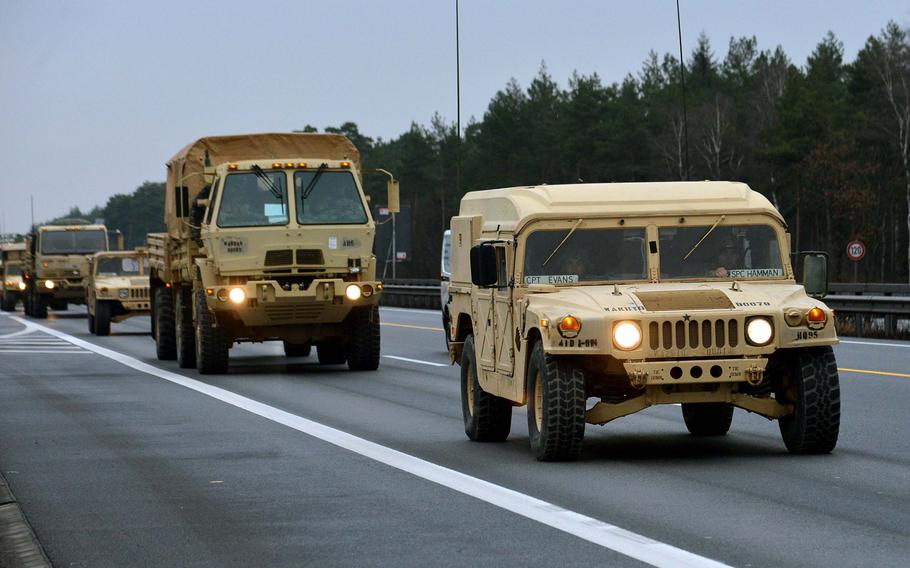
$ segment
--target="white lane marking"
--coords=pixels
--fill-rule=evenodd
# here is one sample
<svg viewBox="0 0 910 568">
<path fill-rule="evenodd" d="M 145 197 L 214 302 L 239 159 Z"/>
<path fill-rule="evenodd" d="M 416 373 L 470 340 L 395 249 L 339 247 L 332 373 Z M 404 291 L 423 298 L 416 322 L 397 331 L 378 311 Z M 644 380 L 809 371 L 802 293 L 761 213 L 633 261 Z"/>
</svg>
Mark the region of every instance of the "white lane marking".
<svg viewBox="0 0 910 568">
<path fill-rule="evenodd" d="M 437 367 L 447 367 L 451 365 L 408 358 L 399 356 L 389 355 L 383 355 L 383 358 L 387 358 L 397 360 L 414 363 L 432 366 Z"/>
<path fill-rule="evenodd" d="M 441 318 L 442 314 L 441 310 L 413 309 L 404 308 L 386 307 L 382 307 L 381 311 L 397 312 L 412 313 L 416 315 L 432 315 Z"/>
<path fill-rule="evenodd" d="M 891 347 L 910 348 L 910 343 L 904 344 L 889 343 L 879 342 L 873 342 L 846 340 L 841 339 L 839 343 L 858 345 L 863 345 L 880 346 Z"/>
<path fill-rule="evenodd" d="M 287 412 L 223 389 L 142 362 L 132 357 L 77 338 L 56 330 L 35 324 L 31 324 L 46 332 L 136 370 L 177 384 L 342 448 L 480 500 L 648 564 L 660 567 L 706 567 L 719 568 L 727 566 L 719 562 L 572 511 L 530 496 L 421 459 Z"/>
<path fill-rule="evenodd" d="M 93 354 L 89 351 L 78 349 L 41 350 L 32 349 L 16 350 L 0 349 L 0 353 L 17 353 L 40 354 Z"/>
</svg>

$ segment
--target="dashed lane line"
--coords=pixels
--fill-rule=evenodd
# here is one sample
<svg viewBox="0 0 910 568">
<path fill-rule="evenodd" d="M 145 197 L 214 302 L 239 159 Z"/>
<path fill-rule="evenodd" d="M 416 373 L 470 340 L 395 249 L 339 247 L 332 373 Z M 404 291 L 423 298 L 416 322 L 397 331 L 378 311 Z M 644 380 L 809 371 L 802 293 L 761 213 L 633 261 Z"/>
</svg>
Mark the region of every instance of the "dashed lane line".
<svg viewBox="0 0 910 568">
<path fill-rule="evenodd" d="M 385 358 L 402 361 L 420 364 L 437 367 L 448 367 L 451 365 L 432 362 L 426 361 L 404 357 L 391 355 L 383 355 L 383 358 Z"/>
<path fill-rule="evenodd" d="M 855 373 L 876 375 L 896 377 L 905 378 L 910 378 L 910 374 L 903 373 L 869 370 L 846 368 L 838 368 L 838 371 L 843 372 L 848 372 Z"/>
<path fill-rule="evenodd" d="M 155 367 L 129 356 L 74 337 L 60 331 L 29 322 L 32 326 L 133 369 L 174 383 L 368 458 L 538 522 L 605 548 L 653 566 L 664 567 L 702 567 L 721 568 L 724 564 L 533 497 L 436 464 L 304 418 L 215 386 Z M 11 318 L 25 324 L 18 316 Z"/>
</svg>

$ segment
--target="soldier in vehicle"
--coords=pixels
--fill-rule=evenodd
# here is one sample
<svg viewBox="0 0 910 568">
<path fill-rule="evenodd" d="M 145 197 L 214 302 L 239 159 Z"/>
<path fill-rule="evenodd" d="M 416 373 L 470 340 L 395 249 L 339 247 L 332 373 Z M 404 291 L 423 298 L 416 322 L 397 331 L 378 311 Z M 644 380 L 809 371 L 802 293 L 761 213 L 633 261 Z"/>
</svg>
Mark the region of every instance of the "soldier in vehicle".
<svg viewBox="0 0 910 568">
<path fill-rule="evenodd" d="M 731 235 L 725 238 L 720 247 L 717 259 L 717 266 L 711 275 L 718 278 L 728 278 L 732 269 L 742 268 L 742 256 L 740 253 L 740 247 L 735 237 Z"/>
</svg>

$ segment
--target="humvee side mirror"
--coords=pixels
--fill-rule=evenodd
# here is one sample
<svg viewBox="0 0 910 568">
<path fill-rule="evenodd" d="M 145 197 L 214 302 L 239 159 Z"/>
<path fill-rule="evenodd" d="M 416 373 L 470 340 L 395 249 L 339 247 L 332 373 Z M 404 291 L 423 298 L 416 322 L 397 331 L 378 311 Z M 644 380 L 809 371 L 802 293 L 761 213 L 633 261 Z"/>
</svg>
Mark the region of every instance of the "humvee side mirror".
<svg viewBox="0 0 910 568">
<path fill-rule="evenodd" d="M 828 289 L 828 281 L 827 254 L 822 252 L 806 252 L 803 257 L 803 285 L 807 294 L 814 298 L 823 298 L 827 295 Z"/>
<path fill-rule="evenodd" d="M 387 207 L 390 213 L 400 213 L 399 184 L 398 180 L 390 179 L 387 183 Z"/>
<path fill-rule="evenodd" d="M 204 208 L 208 207 L 210 204 L 210 199 L 206 198 L 200 198 L 195 200 L 195 202 L 197 206 Z"/>
<path fill-rule="evenodd" d="M 494 287 L 497 283 L 497 271 L 496 252 L 493 246 L 489 244 L 481 244 L 472 247 L 470 251 L 471 276 L 473 284 L 479 287 Z"/>
</svg>

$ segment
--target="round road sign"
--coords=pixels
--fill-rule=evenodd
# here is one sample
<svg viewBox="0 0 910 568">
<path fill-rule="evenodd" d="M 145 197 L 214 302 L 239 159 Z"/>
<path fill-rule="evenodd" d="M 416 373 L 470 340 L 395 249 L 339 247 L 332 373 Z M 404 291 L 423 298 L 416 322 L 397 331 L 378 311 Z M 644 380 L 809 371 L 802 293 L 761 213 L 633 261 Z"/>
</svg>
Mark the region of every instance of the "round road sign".
<svg viewBox="0 0 910 568">
<path fill-rule="evenodd" d="M 865 245 L 859 240 L 854 240 L 847 244 L 846 254 L 849 259 L 853 261 L 858 261 L 865 257 L 866 252 Z"/>
</svg>

